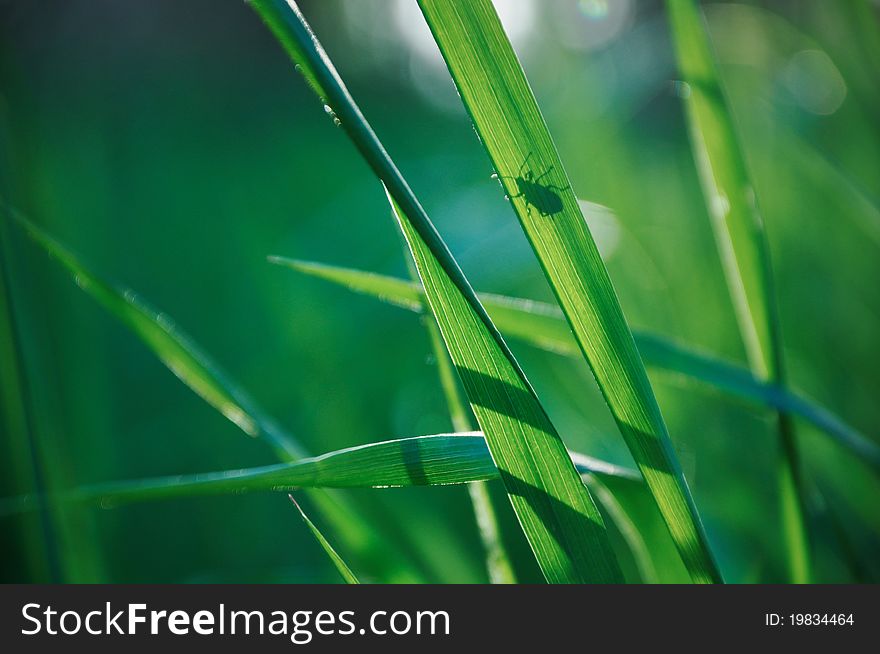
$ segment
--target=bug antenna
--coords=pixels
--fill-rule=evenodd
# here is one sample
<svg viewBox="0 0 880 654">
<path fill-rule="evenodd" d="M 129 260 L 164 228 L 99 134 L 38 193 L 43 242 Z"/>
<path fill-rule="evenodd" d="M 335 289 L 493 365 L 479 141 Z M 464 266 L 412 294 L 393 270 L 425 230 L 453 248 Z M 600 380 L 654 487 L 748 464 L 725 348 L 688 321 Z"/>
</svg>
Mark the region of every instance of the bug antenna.
<svg viewBox="0 0 880 654">
<path fill-rule="evenodd" d="M 525 159 L 523 161 L 519 169 L 518 175 L 522 177 L 523 170 L 526 166 L 528 162 L 530 157 L 533 155 L 533 151 L 530 151 L 527 155 Z"/>
</svg>

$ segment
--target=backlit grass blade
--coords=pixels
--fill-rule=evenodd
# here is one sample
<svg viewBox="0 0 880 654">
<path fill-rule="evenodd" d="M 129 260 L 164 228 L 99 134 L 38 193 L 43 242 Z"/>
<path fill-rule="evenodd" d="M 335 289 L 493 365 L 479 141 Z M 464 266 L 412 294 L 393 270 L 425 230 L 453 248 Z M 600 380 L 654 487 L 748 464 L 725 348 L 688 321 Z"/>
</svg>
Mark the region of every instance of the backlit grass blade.
<svg viewBox="0 0 880 654">
<path fill-rule="evenodd" d="M 606 270 L 532 92 L 490 0 L 418 0 L 479 135 L 578 342 L 595 375 L 622 434 L 655 497 L 685 563 L 695 582 L 718 582 L 722 580 L 698 514 L 670 440 L 643 365 Z"/>
<path fill-rule="evenodd" d="M 775 300 L 769 250 L 755 194 L 725 96 L 707 31 L 695 0 L 667 0 L 674 44 L 683 81 L 690 136 L 704 195 L 749 364 L 756 377 L 784 386 L 786 382 L 778 313 Z M 793 422 L 788 414 L 780 412 L 778 418 L 780 449 L 777 462 L 778 487 L 781 505 L 782 529 L 787 548 L 790 577 L 796 584 L 810 581 L 809 541 L 805 522 L 804 498 Z"/>
<path fill-rule="evenodd" d="M 250 436 L 261 437 L 271 444 L 278 458 L 283 461 L 291 461 L 308 455 L 305 448 L 284 431 L 256 405 L 255 401 L 233 383 L 208 356 L 177 328 L 168 316 L 152 309 L 131 290 L 114 286 L 96 276 L 70 251 L 13 208 L 9 208 L 9 213 L 33 240 L 68 270 L 80 288 L 95 299 L 113 316 L 127 327 L 185 384 Z M 318 490 L 311 492 L 311 500 L 322 512 L 324 518 L 333 525 L 336 534 L 378 567 L 380 572 L 390 581 L 412 582 L 422 577 L 403 553 L 391 560 L 387 556 L 388 548 L 398 550 L 396 544 L 377 537 L 345 499 Z"/>
<path fill-rule="evenodd" d="M 475 414 L 483 432 L 523 531 L 548 582 L 618 582 L 622 577 L 609 543 L 601 516 L 573 466 L 563 444 L 499 333 L 491 322 L 442 239 L 360 111 L 293 0 L 257 0 L 251 3 L 308 78 L 318 81 L 313 85 L 335 123 L 343 128 L 385 186 L 412 253 L 430 305 Z"/>
<path fill-rule="evenodd" d="M 519 521 L 546 578 L 552 583 L 620 581 L 620 572 L 610 546 L 602 519 L 591 497 L 579 479 L 559 437 L 512 354 L 487 318 L 482 318 L 452 281 L 394 200 L 388 196 L 410 246 L 430 306 L 478 421 L 483 431 Z"/>
<path fill-rule="evenodd" d="M 297 461 L 253 468 L 105 483 L 83 487 L 62 495 L 54 495 L 53 500 L 93 503 L 105 508 L 136 502 L 183 498 L 205 495 L 239 494 L 270 491 L 287 492 L 300 488 L 389 488 L 461 484 L 500 478 L 482 432 L 457 434 L 443 434 L 397 439 L 352 447 Z M 637 471 L 573 452 L 571 456 L 579 475 L 593 477 L 614 488 L 615 492 L 644 485 Z M 0 515 L 35 509 L 38 505 L 34 496 L 3 499 Z"/>
<path fill-rule="evenodd" d="M 303 510 L 292 494 L 288 494 L 289 498 L 299 513 L 308 528 L 316 540 L 325 552 L 345 582 L 349 584 L 358 584 L 359 582 L 357 578 L 346 563 L 339 555 L 320 531 Z"/>
<path fill-rule="evenodd" d="M 475 482 L 467 485 L 477 527 L 486 555 L 486 568 L 490 582 L 494 584 L 516 584 L 516 577 L 502 540 L 496 512 L 493 501 L 485 482 Z M 425 315 L 423 319 L 428 334 L 441 388 L 443 392 L 453 429 L 458 433 L 473 431 L 472 419 L 456 379 L 454 369 L 444 344 L 436 321 L 432 315 Z M 416 283 L 420 280 L 417 272 L 401 233 L 401 241 L 404 248 L 404 256 L 411 279 Z"/>
<path fill-rule="evenodd" d="M 649 332 L 634 330 L 633 335 L 642 358 L 648 367 L 693 380 L 725 393 L 799 416 L 827 434 L 865 463 L 880 471 L 880 447 L 825 407 L 786 388 L 758 379 L 747 369 Z M 555 306 L 537 301 L 490 294 L 478 294 L 479 299 L 500 331 L 504 334 L 548 351 L 580 358 L 581 353 L 562 312 Z M 269 261 L 328 281 L 417 313 L 423 310 L 424 294 L 420 285 L 404 280 L 368 272 L 273 256 Z"/>
<path fill-rule="evenodd" d="M 501 539 L 501 535 L 496 513 L 489 490 L 485 482 L 474 482 L 467 486 L 477 526 L 486 554 L 486 566 L 490 581 L 494 584 L 516 584 L 516 578 L 513 568 Z M 473 431 L 472 420 L 456 379 L 454 368 L 445 347 L 436 321 L 432 315 L 426 315 L 424 319 L 437 369 L 439 381 L 445 398 L 453 429 L 458 433 Z M 414 280 L 419 279 L 411 259 L 406 252 L 408 267 Z"/>
</svg>

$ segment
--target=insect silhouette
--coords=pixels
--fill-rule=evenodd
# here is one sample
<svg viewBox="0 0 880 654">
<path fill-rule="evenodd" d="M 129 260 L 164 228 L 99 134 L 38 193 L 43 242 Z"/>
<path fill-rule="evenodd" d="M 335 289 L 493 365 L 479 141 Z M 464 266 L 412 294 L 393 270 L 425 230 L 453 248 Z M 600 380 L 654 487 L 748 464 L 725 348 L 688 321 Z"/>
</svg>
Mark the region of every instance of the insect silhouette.
<svg viewBox="0 0 880 654">
<path fill-rule="evenodd" d="M 524 197 L 529 217 L 533 208 L 541 215 L 546 217 L 562 212 L 563 208 L 563 202 L 559 194 L 569 188 L 550 184 L 542 184 L 541 180 L 553 170 L 553 165 L 536 178 L 531 168 L 526 170 L 529 159 L 532 155 L 531 151 L 522 163 L 516 176 L 495 176 L 499 179 L 513 179 L 517 188 L 517 193 L 510 196 L 510 199 Z"/>
</svg>

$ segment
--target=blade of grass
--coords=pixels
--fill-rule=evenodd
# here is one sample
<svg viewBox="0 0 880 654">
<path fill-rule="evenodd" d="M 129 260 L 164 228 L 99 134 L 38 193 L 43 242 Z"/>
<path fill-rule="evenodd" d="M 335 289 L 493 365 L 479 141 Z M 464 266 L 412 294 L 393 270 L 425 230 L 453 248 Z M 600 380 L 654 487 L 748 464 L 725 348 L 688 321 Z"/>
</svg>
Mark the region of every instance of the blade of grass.
<svg viewBox="0 0 880 654">
<path fill-rule="evenodd" d="M 467 486 L 481 539 L 486 552 L 486 564 L 491 584 L 516 584 L 516 576 L 501 539 L 500 529 L 486 482 L 474 482 Z M 447 353 L 436 320 L 428 314 L 424 319 L 429 336 L 440 383 L 445 397 L 453 428 L 457 432 L 466 432 L 473 431 L 473 426 L 458 386 L 452 364 Z M 418 274 L 413 271 L 416 280 Z M 412 261 L 407 256 L 408 264 Z"/>
<path fill-rule="evenodd" d="M 770 256 L 762 219 L 730 110 L 725 98 L 715 58 L 701 14 L 694 0 L 668 0 L 669 15 L 680 72 L 687 85 L 685 95 L 690 138 L 712 226 L 749 363 L 755 376 L 783 387 L 786 381 L 778 313 L 775 301 Z M 805 498 L 793 421 L 788 413 L 778 412 L 778 425 L 780 449 L 776 465 L 784 541 L 786 546 L 790 580 L 796 583 L 808 583 L 811 577 L 809 543 L 805 518 Z"/>
<path fill-rule="evenodd" d="M 5 222 L 0 227 L 0 411 L 5 455 L 8 463 L 7 473 L 11 476 L 12 488 L 19 492 L 33 491 L 39 494 L 45 491 L 44 472 L 36 445 L 37 437 L 30 412 L 30 400 L 27 394 L 22 354 L 18 345 L 7 267 Z M 32 579 L 57 583 L 61 581 L 62 568 L 51 510 L 41 502 L 36 516 L 22 522 L 18 527 L 24 556 Z"/>
<path fill-rule="evenodd" d="M 25 423 L 9 426 L 15 428 L 25 427 L 25 432 L 9 436 L 29 439 L 24 451 L 29 451 L 36 490 L 51 494 L 63 492 L 74 485 L 76 477 L 66 454 L 67 450 L 61 435 L 56 416 L 50 411 L 40 410 L 53 405 L 52 391 L 39 381 L 38 351 L 25 338 L 24 317 L 17 311 L 21 298 L 16 298 L 11 282 L 10 269 L 13 253 L 6 229 L 10 210 L 0 197 L 0 212 L 2 216 L 0 228 L 0 266 L 11 340 L 8 345 L 14 350 L 13 359 L 9 362 L 16 370 L 18 378 L 12 382 L 18 389 L 4 388 L 4 394 L 16 392 L 22 404 L 12 409 L 21 411 Z M 41 524 L 50 558 L 50 574 L 59 581 L 71 583 L 98 583 L 106 579 L 101 543 L 92 516 L 78 508 L 39 503 L 41 510 Z M 21 461 L 14 461 L 13 465 L 25 467 Z"/>
<path fill-rule="evenodd" d="M 852 580 L 856 583 L 877 583 L 878 579 L 871 573 L 871 567 L 849 534 L 847 521 L 843 520 L 838 511 L 826 497 L 818 487 L 814 487 L 811 497 L 811 510 L 827 524 L 836 544 L 836 551 L 851 574 Z"/>
<path fill-rule="evenodd" d="M 484 432 L 520 524 L 546 579 L 551 582 L 611 582 L 621 578 L 600 514 L 579 477 L 559 437 L 499 333 L 489 319 L 442 239 L 361 113 L 293 0 L 256 0 L 251 3 L 297 65 L 306 74 L 336 124 L 343 128 L 384 185 L 410 248 L 440 330 L 477 419 Z"/>
<path fill-rule="evenodd" d="M 791 146 L 797 150 L 797 155 L 791 158 L 806 174 L 813 178 L 813 183 L 838 189 L 848 196 L 849 211 L 845 211 L 865 234 L 880 245 L 880 204 L 874 196 L 851 176 L 845 169 L 826 152 L 809 142 L 792 130 L 780 130 L 782 137 L 788 140 Z"/>
<path fill-rule="evenodd" d="M 177 327 L 168 316 L 151 308 L 132 290 L 111 285 L 94 274 L 69 250 L 12 207 L 9 212 L 27 235 L 70 273 L 79 287 L 101 304 L 106 310 L 138 336 L 161 361 L 186 385 L 248 435 L 267 439 L 281 458 L 288 460 L 305 456 L 305 449 L 281 431 L 279 427 L 258 408 L 253 400 L 233 383 L 224 372 L 183 333 Z"/>
<path fill-rule="evenodd" d="M 490 582 L 494 584 L 516 584 L 516 578 L 502 541 L 496 514 L 488 488 L 484 482 L 475 482 L 467 485 L 479 534 L 486 553 L 486 567 Z M 453 429 L 460 433 L 474 431 L 472 420 L 457 382 L 452 364 L 447 353 L 436 321 L 432 315 L 423 315 L 423 319 L 428 334 L 441 388 L 443 392 Z M 411 279 L 416 283 L 420 280 L 404 241 L 404 256 Z"/>
<path fill-rule="evenodd" d="M 480 316 L 447 274 L 390 195 L 389 200 L 408 241 L 425 290 L 427 300 L 486 439 L 520 523 L 545 576 L 550 583 L 616 582 L 621 580 L 621 574 L 609 542 L 601 516 L 592 498 L 580 480 L 560 438 L 510 351 L 487 317 Z"/>
<path fill-rule="evenodd" d="M 51 495 L 52 501 L 93 503 L 104 508 L 116 507 L 127 503 L 191 497 L 205 495 L 239 494 L 270 491 L 287 492 L 302 488 L 388 488 L 460 484 L 499 479 L 500 475 L 481 432 L 443 434 L 397 439 L 347 448 L 296 461 L 252 468 L 105 483 L 81 487 L 67 493 Z M 592 477 L 614 487 L 614 493 L 643 486 L 639 472 L 578 453 L 571 453 L 578 475 Z M 33 495 L 3 499 L 1 515 L 37 509 L 39 498 Z"/>
<path fill-rule="evenodd" d="M 186 385 L 248 435 L 262 438 L 271 445 L 278 459 L 282 461 L 292 461 L 309 455 L 305 447 L 284 431 L 257 405 L 255 401 L 228 378 L 211 358 L 197 347 L 190 338 L 177 328 L 168 316 L 151 308 L 132 291 L 109 284 L 90 271 L 73 253 L 20 213 L 0 200 L 12 217 L 34 241 L 70 273 L 79 287 L 101 304 L 110 314 L 128 328 Z M 377 572 L 392 581 L 412 582 L 424 577 L 409 555 L 396 544 L 396 539 L 381 539 L 367 526 L 347 499 L 320 490 L 310 491 L 310 498 L 340 538 L 377 568 Z M 397 554 L 391 562 L 386 555 L 390 547 Z"/>
<path fill-rule="evenodd" d="M 648 367 L 685 377 L 731 395 L 756 402 L 801 417 L 826 433 L 861 461 L 880 471 L 880 447 L 825 407 L 786 388 L 758 379 L 747 369 L 649 332 L 634 330 L 633 335 L 642 358 Z M 505 334 L 547 351 L 580 358 L 581 353 L 562 312 L 556 306 L 536 301 L 490 294 L 477 294 L 496 326 Z M 404 280 L 368 272 L 273 256 L 270 261 L 414 312 L 423 312 L 424 294 L 421 285 Z"/>
<path fill-rule="evenodd" d="M 585 475 L 584 480 L 592 494 L 616 528 L 626 545 L 633 559 L 639 575 L 638 579 L 639 583 L 658 583 L 657 574 L 646 543 L 641 533 L 622 505 L 608 488 L 600 481 L 591 475 Z"/>
<path fill-rule="evenodd" d="M 288 494 L 289 498 L 298 511 L 309 530 L 327 555 L 345 582 L 349 584 L 359 584 L 358 579 L 320 531 L 307 515 L 299 504 L 295 499 L 292 494 Z"/>
<path fill-rule="evenodd" d="M 610 280 L 528 82 L 490 1 L 418 0 L 484 146 L 565 315 L 603 393 L 624 438 L 655 497 L 687 568 L 696 582 L 710 583 L 722 580 L 644 368 Z"/>
</svg>

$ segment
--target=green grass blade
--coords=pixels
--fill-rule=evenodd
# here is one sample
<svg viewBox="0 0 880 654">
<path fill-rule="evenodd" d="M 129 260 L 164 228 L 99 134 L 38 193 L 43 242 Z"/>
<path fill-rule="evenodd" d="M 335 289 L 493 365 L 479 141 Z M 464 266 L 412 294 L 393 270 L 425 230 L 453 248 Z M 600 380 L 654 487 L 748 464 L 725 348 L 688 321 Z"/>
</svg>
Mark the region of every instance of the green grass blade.
<svg viewBox="0 0 880 654">
<path fill-rule="evenodd" d="M 352 447 L 297 461 L 253 468 L 105 483 L 82 487 L 65 494 L 53 495 L 52 499 L 95 504 L 107 509 L 129 503 L 201 496 L 273 491 L 286 492 L 301 488 L 389 488 L 459 484 L 496 479 L 500 476 L 481 432 L 443 434 L 397 439 Z M 609 485 L 613 484 L 615 493 L 640 486 L 644 482 L 637 471 L 574 452 L 570 454 L 579 476 L 589 475 Z M 39 498 L 30 495 L 3 499 L 1 515 L 36 509 L 39 505 Z"/>
<path fill-rule="evenodd" d="M 684 561 L 696 583 L 722 581 L 694 503 L 674 451 L 645 370 L 605 268 L 533 94 L 490 1 L 419 0 L 420 5 L 449 68 L 461 96 L 551 286 L 594 373 L 623 436 L 656 499 Z"/>
<path fill-rule="evenodd" d="M 515 584 L 517 579 L 501 538 L 500 528 L 490 494 L 485 482 L 475 482 L 467 485 L 468 491 L 481 540 L 486 553 L 486 566 L 490 581 L 494 584 Z M 431 316 L 425 316 L 426 329 L 428 333 L 441 387 L 443 391 L 453 428 L 457 432 L 466 432 L 473 431 L 473 424 L 455 377 L 455 372 L 444 345 L 436 320 Z M 418 281 L 418 275 L 407 253 L 407 261 L 414 279 Z"/>
<path fill-rule="evenodd" d="M 33 240 L 72 275 L 77 285 L 141 339 L 147 346 L 180 380 L 242 430 L 250 436 L 266 438 L 284 460 L 306 456 L 305 448 L 281 431 L 279 427 L 258 408 L 253 400 L 230 380 L 220 367 L 196 346 L 190 338 L 177 328 L 167 315 L 153 309 L 131 290 L 109 284 L 90 271 L 73 253 L 16 210 L 10 209 L 12 216 Z"/>
<path fill-rule="evenodd" d="M 38 448 L 38 438 L 31 413 L 32 406 L 28 396 L 25 368 L 13 308 L 13 301 L 8 270 L 6 225 L 0 222 L 0 420 L 2 449 L 7 461 L 12 464 L 6 471 L 12 489 L 19 492 L 33 491 L 39 493 L 45 491 L 44 470 Z M 41 505 L 35 514 L 15 525 L 7 525 L 6 529 L 15 526 L 20 539 L 22 551 L 32 579 L 57 583 L 62 579 L 62 557 L 58 550 L 55 521 L 49 508 Z"/>
<path fill-rule="evenodd" d="M 491 324 L 487 325 L 445 271 L 393 199 L 388 196 L 410 246 L 430 306 L 478 421 L 481 426 L 519 521 L 546 578 L 552 583 L 582 583 L 619 581 L 621 576 L 598 509 L 577 474 L 560 438 L 512 355 Z"/>
<path fill-rule="evenodd" d="M 59 493 L 73 486 L 76 478 L 59 431 L 60 424 L 56 417 L 40 409 L 50 399 L 46 385 L 41 383 L 29 363 L 35 353 L 27 348 L 17 308 L 15 288 L 11 285 L 12 243 L 8 239 L 6 218 L 14 212 L 0 197 L 0 254 L 1 316 L 8 339 L 2 348 L 9 357 L 4 361 L 2 399 L 4 419 L 11 420 L 4 425 L 3 440 L 8 440 L 7 456 L 25 457 L 10 460 L 17 469 L 13 475 L 26 483 L 31 482 L 38 493 Z M 47 571 L 52 581 L 70 583 L 99 583 L 106 579 L 101 542 L 91 515 L 76 507 L 40 504 L 39 527 L 42 532 L 49 566 Z M 35 542 L 31 554 L 38 556 L 43 548 Z"/>
<path fill-rule="evenodd" d="M 621 577 L 599 512 L 573 466 L 563 444 L 525 378 L 440 236 L 360 111 L 293 0 L 256 0 L 252 4 L 301 69 L 316 82 L 320 97 L 336 124 L 342 127 L 385 186 L 412 253 L 442 335 L 488 443 L 520 523 L 545 577 L 551 582 L 600 582 L 619 581 Z"/>
<path fill-rule="evenodd" d="M 620 502 L 606 486 L 592 475 L 584 475 L 584 481 L 593 496 L 603 509 L 610 522 L 614 524 L 630 552 L 638 572 L 638 582 L 643 583 L 657 583 L 658 579 L 655 567 L 650 555 L 649 549 L 641 533 Z"/>
<path fill-rule="evenodd" d="M 778 314 L 774 296 L 771 262 L 762 220 L 732 116 L 727 104 L 707 31 L 695 0 L 668 0 L 669 14 L 680 71 L 684 81 L 688 122 L 692 146 L 724 271 L 751 369 L 757 377 L 785 386 L 785 374 Z M 784 541 L 788 552 L 790 579 L 796 583 L 810 582 L 809 542 L 805 521 L 804 490 L 802 484 L 793 422 L 788 414 L 778 413 L 780 453 L 776 462 Z"/>
<path fill-rule="evenodd" d="M 330 544 L 325 537 L 304 511 L 291 493 L 288 497 L 296 508 L 308 528 L 316 540 L 325 552 L 345 582 L 349 584 L 359 584 L 359 581 L 349 567 Z"/>
<path fill-rule="evenodd" d="M 131 290 L 114 286 L 95 275 L 69 250 L 10 206 L 9 213 L 31 238 L 71 274 L 79 287 L 101 304 L 109 313 L 127 327 L 185 384 L 250 436 L 264 438 L 272 447 L 280 460 L 289 462 L 309 455 L 305 447 L 284 431 L 242 390 L 164 314 L 153 310 Z M 326 520 L 331 523 L 337 535 L 376 566 L 377 572 L 392 581 L 414 582 L 423 576 L 407 555 L 388 539 L 380 539 L 364 522 L 352 505 L 344 498 L 319 490 L 310 492 L 310 498 Z M 389 548 L 400 554 L 390 561 L 387 556 Z"/>
<path fill-rule="evenodd" d="M 844 214 L 850 216 L 853 222 L 862 232 L 876 243 L 880 245 L 880 205 L 875 197 L 859 183 L 836 161 L 828 154 L 814 144 L 807 141 L 792 130 L 780 130 L 781 136 L 788 141 L 796 156 L 791 157 L 792 161 L 798 165 L 804 175 L 813 178 L 808 182 L 839 191 L 846 196 L 847 202 L 841 209 Z"/>
<path fill-rule="evenodd" d="M 486 555 L 486 568 L 490 582 L 494 584 L 516 584 L 516 577 L 502 540 L 496 512 L 486 482 L 475 482 L 467 485 L 477 527 Z M 444 395 L 453 429 L 458 433 L 473 431 L 472 419 L 457 382 L 453 366 L 445 347 L 436 321 L 431 314 L 423 317 L 437 368 L 439 381 Z M 404 238 L 404 255 L 411 278 L 416 284 L 419 280 L 418 273 L 406 247 L 406 242 Z"/>
<path fill-rule="evenodd" d="M 826 433 L 860 460 L 880 471 L 880 447 L 828 409 L 786 388 L 758 379 L 747 369 L 680 344 L 670 339 L 649 332 L 634 330 L 633 335 L 642 358 L 648 367 L 690 379 L 731 395 L 756 402 L 800 417 Z M 495 324 L 504 334 L 548 351 L 580 358 L 581 353 L 559 308 L 543 302 L 490 294 L 479 294 L 479 298 Z M 368 272 L 273 256 L 272 262 L 415 312 L 423 311 L 424 293 L 420 285 L 404 280 Z"/>
</svg>

